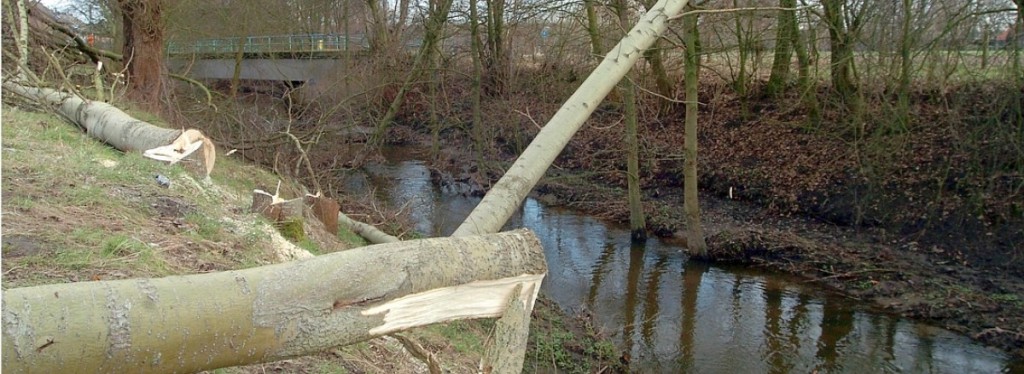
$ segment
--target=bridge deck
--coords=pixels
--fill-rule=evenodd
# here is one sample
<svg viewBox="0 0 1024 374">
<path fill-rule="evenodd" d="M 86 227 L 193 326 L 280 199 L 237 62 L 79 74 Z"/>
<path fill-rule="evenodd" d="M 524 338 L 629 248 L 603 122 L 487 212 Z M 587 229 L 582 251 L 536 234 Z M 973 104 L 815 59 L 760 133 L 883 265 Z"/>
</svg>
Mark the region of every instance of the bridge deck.
<svg viewBox="0 0 1024 374">
<path fill-rule="evenodd" d="M 166 51 L 168 56 L 196 55 L 216 57 L 234 56 L 241 51 L 245 56 L 327 56 L 345 53 L 362 52 L 369 49 L 369 41 L 364 34 L 350 36 L 333 34 L 299 34 L 291 35 L 254 36 L 202 39 L 189 42 L 177 42 L 173 41 L 168 44 Z M 413 40 L 406 43 L 406 49 L 416 49 L 421 45 L 422 40 Z"/>
<path fill-rule="evenodd" d="M 363 36 L 350 36 L 326 34 L 305 34 L 301 35 L 289 35 L 232 37 L 209 39 L 203 39 L 190 42 L 172 42 L 167 45 L 167 55 L 236 55 L 240 50 L 247 55 L 295 54 L 321 52 L 340 52 L 361 51 L 368 48 L 367 39 Z"/>
</svg>

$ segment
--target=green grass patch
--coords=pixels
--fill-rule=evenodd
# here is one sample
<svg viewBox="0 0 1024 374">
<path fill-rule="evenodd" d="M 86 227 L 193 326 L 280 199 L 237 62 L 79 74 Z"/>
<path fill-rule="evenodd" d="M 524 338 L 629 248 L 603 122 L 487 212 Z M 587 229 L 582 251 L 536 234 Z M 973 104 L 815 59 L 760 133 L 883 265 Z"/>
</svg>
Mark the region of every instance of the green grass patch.
<svg viewBox="0 0 1024 374">
<path fill-rule="evenodd" d="M 304 238 L 298 242 L 297 246 L 309 252 L 314 255 L 319 255 L 323 253 L 319 245 L 314 241 L 308 238 Z"/>
<path fill-rule="evenodd" d="M 191 212 L 185 215 L 185 221 L 194 226 L 190 233 L 200 238 L 208 240 L 217 240 L 223 233 L 223 224 L 219 221 L 201 213 L 195 212 Z"/>
<path fill-rule="evenodd" d="M 369 242 L 364 238 L 355 233 L 343 225 L 339 225 L 338 233 L 337 234 L 338 238 L 344 242 L 353 244 L 353 247 L 359 247 L 369 245 Z"/>
<path fill-rule="evenodd" d="M 479 332 L 489 330 L 478 325 L 486 321 L 480 321 L 455 321 L 445 324 L 437 325 L 436 331 L 448 341 L 456 352 L 482 354 L 483 350 L 483 341 Z M 493 321 L 487 320 L 491 325 L 493 325 Z"/>
</svg>

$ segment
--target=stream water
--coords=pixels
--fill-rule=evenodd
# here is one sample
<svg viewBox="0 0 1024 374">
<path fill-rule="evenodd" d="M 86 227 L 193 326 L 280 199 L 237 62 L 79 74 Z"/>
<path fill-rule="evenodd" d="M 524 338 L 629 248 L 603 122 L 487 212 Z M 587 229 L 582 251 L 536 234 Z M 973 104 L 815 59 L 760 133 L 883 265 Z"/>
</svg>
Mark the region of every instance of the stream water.
<svg viewBox="0 0 1024 374">
<path fill-rule="evenodd" d="M 872 311 L 849 300 L 803 285 L 799 279 L 745 268 L 729 268 L 689 263 L 683 249 L 655 239 L 642 244 L 632 244 L 628 229 L 570 211 L 548 207 L 529 198 L 507 227 L 528 227 L 536 233 L 544 245 L 549 269 L 541 290 L 567 312 L 590 314 L 599 328 L 614 339 L 631 358 L 631 371 L 642 372 L 748 373 L 785 372 L 887 372 L 980 373 L 1024 372 L 1024 362 L 1011 359 L 1001 352 L 980 346 L 966 337 L 939 328 Z M 372 165 L 348 175 L 347 193 L 373 192 L 393 206 L 405 206 L 412 215 L 416 230 L 428 236 L 448 236 L 480 200 L 439 189 L 431 182 L 429 170 L 410 151 L 388 151 L 386 164 Z"/>
</svg>

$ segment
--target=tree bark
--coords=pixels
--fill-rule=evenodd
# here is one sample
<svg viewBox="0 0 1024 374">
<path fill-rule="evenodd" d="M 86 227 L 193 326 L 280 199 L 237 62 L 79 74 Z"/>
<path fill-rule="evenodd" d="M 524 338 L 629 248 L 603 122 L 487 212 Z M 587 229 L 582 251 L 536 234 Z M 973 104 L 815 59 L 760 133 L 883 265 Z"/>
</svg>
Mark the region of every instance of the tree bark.
<svg viewBox="0 0 1024 374">
<path fill-rule="evenodd" d="M 853 98 L 856 89 L 856 85 L 853 80 L 853 61 L 852 39 L 843 14 L 845 7 L 845 0 L 823 0 L 822 3 L 825 17 L 825 21 L 829 31 L 831 79 L 834 90 L 845 99 Z"/>
<path fill-rule="evenodd" d="M 485 46 L 487 54 L 484 60 L 485 80 L 485 89 L 492 95 L 499 95 L 505 92 L 510 71 L 510 61 L 504 43 L 505 24 L 504 20 L 506 0 L 487 0 L 487 42 Z"/>
<path fill-rule="evenodd" d="M 434 0 L 430 2 L 431 11 L 425 25 L 425 33 L 423 43 L 420 47 L 410 71 L 395 97 L 390 104 L 385 114 L 378 124 L 372 138 L 369 143 L 374 146 L 379 146 L 383 144 L 387 129 L 394 120 L 414 79 L 422 73 L 423 66 L 429 59 L 442 35 L 453 0 Z"/>
<path fill-rule="evenodd" d="M 749 52 L 751 48 L 751 44 L 749 40 L 752 36 L 748 35 L 749 30 L 746 30 L 743 26 L 743 14 L 737 13 L 734 20 L 738 49 L 738 71 L 736 79 L 734 83 L 739 99 L 741 117 L 745 120 L 749 118 L 749 110 L 747 93 L 748 91 L 748 76 L 747 68 L 749 57 Z M 733 0 L 732 4 L 735 9 L 740 7 L 737 0 Z M 690 100 L 688 96 L 686 100 Z M 689 108 L 686 112 L 689 113 Z"/>
<path fill-rule="evenodd" d="M 532 300 L 521 300 L 521 285 L 517 285 L 511 294 L 507 304 L 507 308 L 496 322 L 494 329 L 494 338 L 486 347 L 481 367 L 484 373 L 521 373 L 523 367 L 527 345 L 532 307 Z"/>
<path fill-rule="evenodd" d="M 698 114 L 698 75 L 699 52 L 697 48 L 697 14 L 692 14 L 683 17 L 683 27 L 685 31 L 685 96 L 686 106 L 684 131 L 685 135 L 684 192 L 684 208 L 687 224 L 686 236 L 688 249 L 691 254 L 698 257 L 707 257 L 707 246 L 703 232 L 699 205 L 697 172 L 698 160 L 697 124 Z"/>
<path fill-rule="evenodd" d="M 215 148 L 211 141 L 196 130 L 177 130 L 158 127 L 132 117 L 112 105 L 101 102 L 84 100 L 76 96 L 45 88 L 26 87 L 8 82 L 4 82 L 2 87 L 20 95 L 33 98 L 54 106 L 59 113 L 83 129 L 88 134 L 124 152 L 141 152 L 178 143 L 185 134 L 196 134 L 205 139 L 196 159 L 203 167 L 206 177 L 212 171 L 215 161 Z"/>
<path fill-rule="evenodd" d="M 630 213 L 630 228 L 632 240 L 641 241 L 646 239 L 646 222 L 641 197 L 638 158 L 639 160 L 638 123 L 638 109 L 636 89 L 635 84 L 628 80 L 620 81 L 619 89 L 622 94 L 624 105 L 625 138 L 627 165 L 627 193 Z M 620 28 L 625 30 L 628 24 L 627 6 L 625 0 L 615 0 L 613 3 L 618 17 Z M 647 49 L 644 53 L 645 58 L 652 49 Z"/>
<path fill-rule="evenodd" d="M 911 52 L 913 41 L 911 33 L 912 13 L 912 0 L 902 0 L 902 11 L 900 48 L 900 74 L 898 100 L 898 118 L 894 125 L 900 126 L 896 129 L 900 132 L 906 131 L 909 127 L 911 119 L 910 112 L 910 100 L 912 56 Z"/>
<path fill-rule="evenodd" d="M 484 125 L 482 117 L 483 78 L 484 72 L 482 59 L 483 47 L 479 32 L 480 20 L 476 1 L 470 1 L 469 4 L 470 47 L 473 66 L 472 94 L 472 127 L 471 132 L 475 146 L 478 165 L 486 174 L 487 166 L 485 154 L 489 149 L 487 141 L 484 133 Z"/>
<path fill-rule="evenodd" d="M 122 55 L 127 57 L 127 64 L 126 70 L 130 88 L 129 96 L 133 99 L 153 110 L 159 112 L 162 108 L 161 99 L 163 90 L 164 56 L 164 41 L 163 0 L 117 0 L 122 15 L 124 40 Z"/>
<path fill-rule="evenodd" d="M 655 84 L 659 93 L 662 97 L 659 98 L 659 112 L 666 115 L 671 109 L 673 104 L 674 92 L 672 84 L 664 64 L 663 54 L 661 48 L 659 48 L 660 40 L 658 40 L 649 48 L 645 52 L 644 56 L 650 65 L 651 71 L 655 78 Z M 654 4 L 654 0 L 641 1 L 646 10 L 650 10 L 650 7 Z"/>
<path fill-rule="evenodd" d="M 801 90 L 801 98 L 807 109 L 811 125 L 816 126 L 820 121 L 820 113 L 816 88 L 817 84 L 810 78 L 811 57 L 807 49 L 806 43 L 796 22 L 792 22 L 789 26 L 791 29 L 790 33 L 793 37 L 793 49 L 797 57 L 798 63 L 798 84 Z M 811 36 L 809 39 L 814 40 Z"/>
<path fill-rule="evenodd" d="M 636 26 L 619 42 L 544 127 L 506 173 L 491 189 L 455 232 L 452 236 L 463 236 L 481 233 L 497 232 L 514 212 L 570 139 L 603 99 L 632 67 L 642 54 L 667 28 L 669 19 L 677 15 L 686 4 L 688 0 L 661 0 L 637 22 Z"/>
<path fill-rule="evenodd" d="M 387 234 L 373 226 L 365 223 L 354 220 L 344 214 L 339 212 L 338 215 L 338 222 L 346 226 L 355 233 L 372 243 L 379 244 L 399 242 L 401 240 L 394 236 Z"/>
<path fill-rule="evenodd" d="M 187 372 L 286 359 L 354 343 L 419 326 L 467 318 L 492 318 L 503 314 L 514 289 L 529 311 L 547 269 L 539 240 L 526 229 L 512 232 L 467 238 L 440 238 L 364 247 L 293 262 L 243 270 L 163 278 L 71 283 L 12 289 L 3 291 L 3 371 L 52 373 L 139 372 L 163 373 Z"/>
<path fill-rule="evenodd" d="M 792 33 L 799 30 L 795 27 L 796 21 L 795 9 L 796 5 L 796 0 L 779 0 L 779 8 L 788 8 L 788 10 L 780 10 L 777 17 L 777 29 L 774 54 L 772 68 L 767 87 L 768 93 L 773 96 L 777 96 L 783 93 L 788 82 L 791 68 L 791 64 L 795 35 Z"/>
<path fill-rule="evenodd" d="M 19 30 L 17 43 L 19 54 L 18 59 L 19 79 L 23 80 L 27 79 L 27 75 L 29 54 L 28 42 L 29 38 L 29 33 L 28 20 L 29 16 L 25 2 L 27 0 L 17 0 L 18 14 L 19 18 Z"/>
<path fill-rule="evenodd" d="M 591 44 L 591 53 L 596 58 L 604 54 L 599 26 L 595 3 L 598 0 L 584 0 L 584 5 L 587 18 L 587 30 Z"/>
<path fill-rule="evenodd" d="M 367 26 L 371 30 L 368 30 L 370 46 L 371 51 L 379 56 L 384 56 L 391 48 L 390 34 L 388 30 L 386 15 L 386 9 L 382 8 L 381 0 L 366 0 L 367 7 L 369 12 L 370 19 Z"/>
</svg>

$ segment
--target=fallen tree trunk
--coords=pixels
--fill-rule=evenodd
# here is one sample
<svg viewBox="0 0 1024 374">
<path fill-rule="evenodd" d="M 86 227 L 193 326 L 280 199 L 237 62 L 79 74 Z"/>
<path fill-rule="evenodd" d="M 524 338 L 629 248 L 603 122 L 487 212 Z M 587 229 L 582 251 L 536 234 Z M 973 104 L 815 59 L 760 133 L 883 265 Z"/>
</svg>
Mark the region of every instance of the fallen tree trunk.
<svg viewBox="0 0 1024 374">
<path fill-rule="evenodd" d="M 462 236 L 497 232 L 513 214 L 571 138 L 605 97 L 667 28 L 669 20 L 680 12 L 688 0 L 660 0 L 645 13 L 633 28 L 606 56 L 590 75 L 547 123 L 506 173 L 487 193 L 483 199 L 451 236 Z"/>
<path fill-rule="evenodd" d="M 193 145 L 201 146 L 201 152 L 196 161 L 202 165 L 202 169 L 208 177 L 214 166 L 216 154 L 214 144 L 197 130 L 178 130 L 162 128 L 134 118 L 113 106 L 102 102 L 86 100 L 74 95 L 45 88 L 28 87 L 5 81 L 2 87 L 20 95 L 53 105 L 58 112 L 82 128 L 90 135 L 124 152 L 146 152 L 148 157 L 174 162 L 188 156 L 187 148 L 195 149 Z"/>
<path fill-rule="evenodd" d="M 376 244 L 391 243 L 400 241 L 400 239 L 384 232 L 371 225 L 352 219 L 343 213 L 339 212 L 338 215 L 338 222 L 347 226 L 352 231 L 372 243 Z"/>
<path fill-rule="evenodd" d="M 312 259 L 243 270 L 165 278 L 71 283 L 12 289 L 3 292 L 3 372 L 189 372 L 278 360 L 316 352 L 419 326 L 460 319 L 497 317 L 507 309 L 510 300 L 522 300 L 515 310 L 531 309 L 547 267 L 538 238 L 525 229 L 506 233 L 462 238 L 437 238 L 365 247 L 316 257 Z"/>
</svg>

